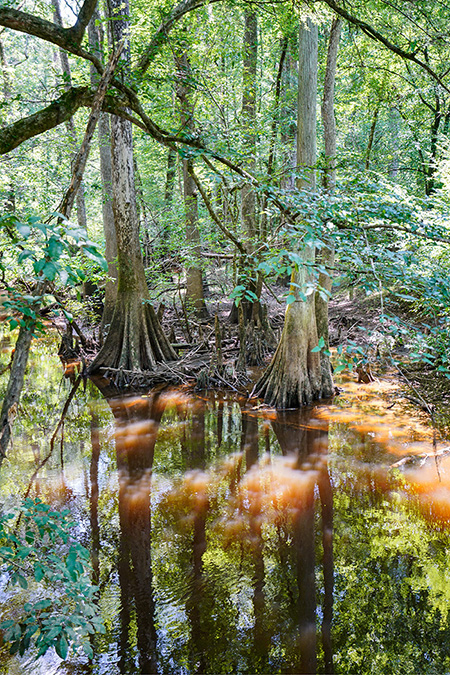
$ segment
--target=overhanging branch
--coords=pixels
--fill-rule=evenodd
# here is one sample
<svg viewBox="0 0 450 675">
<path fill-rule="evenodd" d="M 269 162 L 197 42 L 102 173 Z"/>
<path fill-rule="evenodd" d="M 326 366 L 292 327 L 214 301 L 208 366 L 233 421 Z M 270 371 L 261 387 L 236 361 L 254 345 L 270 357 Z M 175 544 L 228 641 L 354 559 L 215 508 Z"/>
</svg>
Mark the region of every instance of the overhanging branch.
<svg viewBox="0 0 450 675">
<path fill-rule="evenodd" d="M 439 75 L 425 62 L 418 59 L 415 52 L 408 52 L 402 49 L 393 43 L 369 24 L 348 13 L 343 7 L 339 6 L 335 0 L 323 0 L 333 11 L 354 25 L 358 26 L 366 35 L 372 39 L 381 43 L 391 51 L 406 60 L 414 63 L 418 65 L 423 69 L 445 90 L 450 93 L 450 88 L 446 86 Z"/>
<path fill-rule="evenodd" d="M 87 58 L 89 53 L 81 48 L 81 44 L 86 27 L 94 11 L 98 0 L 85 0 L 77 18 L 76 24 L 69 28 L 65 28 L 49 21 L 23 11 L 8 7 L 0 7 L 0 26 L 2 26 L 37 37 L 54 44 L 71 53 Z"/>
<path fill-rule="evenodd" d="M 73 87 L 45 108 L 0 130 L 0 155 L 6 154 L 27 140 L 43 133 L 65 122 L 76 113 L 80 107 L 92 107 L 95 92 L 88 87 Z M 106 95 L 103 104 L 103 110 L 128 120 L 148 133 L 148 127 L 139 119 L 134 116 L 127 107 L 127 102 L 118 99 L 111 95 Z"/>
<path fill-rule="evenodd" d="M 137 70 L 140 74 L 144 74 L 162 45 L 165 41 L 168 34 L 178 20 L 191 11 L 195 10 L 203 5 L 221 1 L 222 0 L 193 0 L 182 0 L 169 12 L 156 31 L 138 63 Z"/>
</svg>

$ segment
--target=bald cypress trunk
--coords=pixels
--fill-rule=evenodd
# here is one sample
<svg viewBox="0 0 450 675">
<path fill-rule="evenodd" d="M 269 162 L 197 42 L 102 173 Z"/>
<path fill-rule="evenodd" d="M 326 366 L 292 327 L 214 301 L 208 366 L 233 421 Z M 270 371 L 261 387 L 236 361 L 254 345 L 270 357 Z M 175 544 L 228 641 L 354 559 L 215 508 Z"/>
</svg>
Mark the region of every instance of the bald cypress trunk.
<svg viewBox="0 0 450 675">
<path fill-rule="evenodd" d="M 132 130 L 131 122 L 113 115 L 111 119 L 112 174 L 113 209 L 118 251 L 118 277 L 117 296 L 110 328 L 103 347 L 89 368 L 91 373 L 102 367 L 122 368 L 128 370 L 150 370 L 157 362 L 176 359 L 176 355 L 163 332 L 155 312 L 149 301 L 139 238 L 139 221 L 137 212 L 133 155 Z M 111 0 L 110 5 L 111 16 L 116 18 L 110 23 L 113 34 L 113 44 L 118 44 L 127 33 L 127 21 L 125 17 L 129 14 L 128 4 L 118 0 Z M 125 53 L 126 62 L 121 65 L 126 72 L 129 62 L 129 49 Z"/>
<path fill-rule="evenodd" d="M 299 252 L 303 261 L 292 274 L 290 293 L 296 300 L 287 306 L 284 326 L 279 345 L 269 366 L 257 384 L 256 391 L 268 404 L 280 409 L 299 407 L 331 394 L 331 376 L 323 378 L 320 353 L 311 351 L 318 343 L 314 294 L 308 294 L 308 285 L 313 282 L 311 267 L 315 261 L 315 251 L 313 246 L 306 246 Z M 297 189 L 315 191 L 317 79 L 318 47 L 318 29 L 308 18 L 305 25 L 300 28 L 299 43 L 298 131 L 297 136 L 297 164 L 299 175 Z"/>
<path fill-rule="evenodd" d="M 246 169 L 253 173 L 255 169 L 256 136 L 256 100 L 258 27 L 257 14 L 253 6 L 247 5 L 244 12 L 244 33 L 242 49 L 243 58 L 241 119 L 243 140 L 242 152 L 246 157 L 245 161 Z M 245 286 L 256 295 L 256 274 L 254 270 L 248 269 L 250 256 L 255 247 L 256 223 L 256 201 L 254 189 L 250 183 L 245 183 L 241 190 L 241 202 L 240 207 L 242 224 L 244 232 L 244 239 L 247 256 L 241 255 L 239 262 L 239 273 L 238 283 Z M 241 302 L 245 324 L 249 323 L 253 314 L 253 302 L 244 298 Z M 237 307 L 233 305 L 230 315 L 230 322 L 238 323 L 239 317 Z"/>
</svg>

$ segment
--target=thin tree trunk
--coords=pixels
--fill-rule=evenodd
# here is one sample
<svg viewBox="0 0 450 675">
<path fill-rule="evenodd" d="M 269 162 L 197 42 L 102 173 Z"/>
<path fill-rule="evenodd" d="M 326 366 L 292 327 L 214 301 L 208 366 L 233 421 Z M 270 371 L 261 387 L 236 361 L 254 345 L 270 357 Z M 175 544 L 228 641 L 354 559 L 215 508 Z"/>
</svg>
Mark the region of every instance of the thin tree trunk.
<svg viewBox="0 0 450 675">
<path fill-rule="evenodd" d="M 244 33 L 242 49 L 243 57 L 241 118 L 243 141 L 242 151 L 245 156 L 246 167 L 251 173 L 255 170 L 256 134 L 256 96 L 258 29 L 257 13 L 253 6 L 246 5 L 244 12 Z M 241 220 L 244 231 L 245 252 L 250 255 L 255 246 L 256 224 L 256 200 L 254 190 L 250 183 L 245 183 L 241 190 Z M 256 273 L 251 269 L 246 269 L 246 254 L 238 260 L 238 282 L 254 293 L 256 288 Z M 241 304 L 245 325 L 251 320 L 253 312 L 253 304 L 250 300 L 243 298 Z M 239 318 L 237 306 L 233 305 L 229 319 L 233 323 L 238 323 Z"/>
<path fill-rule="evenodd" d="M 169 148 L 167 156 L 166 182 L 165 185 L 165 194 L 164 198 L 167 206 L 171 206 L 173 199 L 174 189 L 176 174 L 176 155 L 175 151 L 171 148 Z"/>
<path fill-rule="evenodd" d="M 326 68 L 323 89 L 323 97 L 321 110 L 324 133 L 325 155 L 325 166 L 323 176 L 323 186 L 327 191 L 331 191 L 335 188 L 336 182 L 336 124 L 334 106 L 335 90 L 336 68 L 342 21 L 335 16 L 332 23 L 329 37 Z"/>
<path fill-rule="evenodd" d="M 281 40 L 281 49 L 276 79 L 273 116 L 272 120 L 269 147 L 267 170 L 267 177 L 270 182 L 274 171 L 275 161 L 275 152 L 277 133 L 279 118 L 279 108 L 281 91 L 282 79 L 289 41 L 287 36 L 283 36 Z M 267 195 L 264 195 L 262 200 L 260 230 L 260 237 L 262 241 L 266 241 L 268 233 L 267 204 Z"/>
<path fill-rule="evenodd" d="M 294 87 L 297 91 L 298 81 L 298 64 L 292 53 L 292 49 L 289 45 L 285 59 L 285 64 L 282 75 L 282 86 L 281 105 L 283 112 L 283 117 L 280 121 L 281 130 L 282 166 L 280 185 L 283 189 L 292 191 L 296 188 L 295 178 L 297 163 L 297 130 L 296 125 L 293 121 L 295 112 L 292 108 L 294 97 Z"/>
<path fill-rule="evenodd" d="M 370 166 L 370 160 L 374 139 L 377 121 L 379 113 L 380 108 L 380 104 L 378 103 L 373 115 L 372 120 L 369 136 L 365 159 L 365 171 L 369 170 Z"/>
<path fill-rule="evenodd" d="M 329 39 L 321 111 L 324 131 L 325 153 L 325 166 L 323 176 L 323 186 L 326 191 L 332 192 L 336 185 L 336 125 L 334 107 L 336 68 L 342 21 L 335 16 L 332 23 Z M 315 304 L 318 339 L 323 338 L 325 349 L 321 355 L 322 380 L 324 387 L 324 391 L 332 392 L 333 388 L 330 359 L 326 351 L 329 351 L 329 328 L 328 309 L 329 299 L 316 292 L 315 299 Z M 335 253 L 334 248 L 334 242 L 328 237 L 327 246 L 321 250 L 317 257 L 319 262 L 326 268 L 334 266 Z M 329 272 L 320 272 L 318 282 L 320 287 L 331 294 L 332 280 Z"/>
<path fill-rule="evenodd" d="M 253 174 L 255 167 L 255 158 L 257 134 L 256 129 L 256 93 L 257 71 L 258 23 L 256 9 L 250 5 L 246 5 L 244 10 L 245 24 L 243 50 L 243 84 L 242 107 L 242 117 L 244 140 L 244 152 L 247 158 L 246 163 L 248 170 Z M 247 241 L 247 248 L 250 252 L 254 246 L 254 239 L 256 232 L 256 202 L 254 190 L 250 184 L 246 183 L 241 190 L 241 207 L 242 221 L 245 229 Z"/>
<path fill-rule="evenodd" d="M 400 141 L 401 117 L 396 107 L 392 107 L 390 111 L 390 122 L 392 142 L 392 159 L 389 168 L 389 178 L 394 181 L 397 179 L 399 167 L 400 157 L 399 145 Z"/>
<path fill-rule="evenodd" d="M 439 129 L 443 115 L 439 95 L 436 90 L 435 95 L 435 103 L 433 119 L 431 127 L 430 152 L 430 156 L 426 170 L 426 178 L 425 187 L 426 195 L 430 196 L 433 191 L 435 183 L 434 177 L 437 167 L 436 165 L 437 161 L 438 135 Z"/>
<path fill-rule="evenodd" d="M 10 75 L 8 71 L 8 65 L 4 51 L 3 44 L 0 39 L 0 64 L 2 72 L 3 80 L 3 88 L 4 100 L 6 101 L 10 99 L 12 94 L 12 83 Z"/>
<path fill-rule="evenodd" d="M 29 351 L 32 339 L 32 330 L 28 327 L 21 326 L 15 346 L 14 357 L 11 368 L 11 372 L 2 406 L 0 421 L 0 466 L 5 456 L 11 437 L 13 422 L 17 413 L 20 396 L 23 386 Z"/>
<path fill-rule="evenodd" d="M 87 222 L 85 198 L 84 194 L 85 192 L 83 180 L 81 182 L 76 194 L 77 218 L 78 225 L 85 230 L 87 226 Z M 67 92 L 72 86 L 72 81 L 70 65 L 67 52 L 60 48 L 59 53 L 61 68 L 64 79 L 64 87 Z M 76 149 L 78 145 L 78 141 L 73 117 L 70 117 L 66 124 L 67 130 L 73 146 L 73 154 L 76 155 Z M 54 12 L 54 23 L 61 27 L 63 26 L 59 2 L 59 0 L 52 0 Z"/>
<path fill-rule="evenodd" d="M 186 271 L 186 301 L 188 305 L 195 309 L 196 315 L 203 316 L 207 314 L 203 290 L 203 276 L 200 264 L 201 258 L 201 249 L 200 234 L 198 224 L 198 204 L 196 188 L 191 172 L 193 164 L 191 159 L 182 159 L 183 173 L 183 191 L 186 225 L 186 235 L 193 261 L 188 263 Z M 180 106 L 180 116 L 183 129 L 193 132 L 195 128 L 193 117 L 194 112 L 189 81 L 191 70 L 188 54 L 184 51 L 174 56 L 178 76 L 177 95 Z"/>
</svg>

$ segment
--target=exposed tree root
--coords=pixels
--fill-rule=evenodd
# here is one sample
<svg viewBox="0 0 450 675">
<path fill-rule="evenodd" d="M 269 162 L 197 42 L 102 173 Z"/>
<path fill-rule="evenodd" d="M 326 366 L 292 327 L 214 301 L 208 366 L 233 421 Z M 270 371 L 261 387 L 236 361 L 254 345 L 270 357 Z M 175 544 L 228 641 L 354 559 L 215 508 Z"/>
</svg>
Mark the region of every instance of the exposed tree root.
<svg viewBox="0 0 450 675">
<path fill-rule="evenodd" d="M 153 308 L 149 303 L 143 301 L 140 293 L 130 295 L 123 293 L 118 295 L 115 310 L 108 335 L 102 348 L 88 369 L 89 374 L 96 372 L 101 368 L 118 369 L 125 371 L 149 371 L 155 368 L 158 363 L 177 360 L 177 356 L 164 333 Z"/>
<path fill-rule="evenodd" d="M 330 383 L 323 377 L 320 354 L 312 351 L 318 344 L 317 333 L 315 329 L 315 320 L 308 314 L 314 310 L 312 303 L 296 303 L 290 305 L 286 313 L 284 329 L 278 347 L 269 366 L 255 386 L 252 394 L 264 398 L 265 403 L 278 409 L 298 408 L 320 399 L 332 396 L 334 392 L 330 377 Z"/>
</svg>

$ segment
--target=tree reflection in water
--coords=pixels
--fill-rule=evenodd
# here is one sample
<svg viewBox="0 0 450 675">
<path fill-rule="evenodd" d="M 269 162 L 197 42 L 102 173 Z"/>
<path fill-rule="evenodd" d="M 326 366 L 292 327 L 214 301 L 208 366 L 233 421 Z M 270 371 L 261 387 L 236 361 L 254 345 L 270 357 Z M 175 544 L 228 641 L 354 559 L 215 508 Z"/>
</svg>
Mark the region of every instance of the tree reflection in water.
<svg viewBox="0 0 450 675">
<path fill-rule="evenodd" d="M 69 507 L 77 524 L 73 533 L 84 545 L 90 538 L 94 581 L 100 588 L 99 610 L 107 626 L 107 634 L 92 637 L 94 657 L 90 665 L 84 656 L 71 656 L 69 663 L 57 665 L 58 672 L 109 674 L 157 672 L 161 675 L 264 674 L 309 672 L 372 675 L 439 675 L 450 672 L 450 455 L 439 459 L 439 479 L 433 459 L 424 463 L 398 463 L 415 452 L 426 453 L 432 444 L 422 427 L 408 415 L 386 409 L 385 400 L 373 403 L 373 393 L 354 392 L 362 406 L 354 410 L 349 401 L 298 413 L 253 409 L 245 402 L 219 392 L 200 397 L 181 390 L 157 391 L 137 398 L 100 400 L 92 385 L 77 390 L 53 454 L 48 454 L 48 443 L 66 407 L 55 368 L 43 369 L 47 357 L 41 359 L 24 395 L 24 411 L 0 478 L 0 500 L 6 507 L 27 493 L 42 498 L 54 508 Z M 39 659 L 10 657 L 4 647 L 0 659 L 2 672 L 46 675 L 55 671 L 54 654 Z M 21 589 L 17 604 L 33 598 L 34 588 Z M 0 609 L 5 617 L 16 608 L 3 600 Z M 44 342 L 35 346 L 47 355 Z"/>
<path fill-rule="evenodd" d="M 151 551 L 151 491 L 154 450 L 159 426 L 165 407 L 164 400 L 157 392 L 147 397 L 134 399 L 113 399 L 109 401 L 116 423 L 115 441 L 119 484 L 118 502 L 120 529 L 120 539 L 118 567 L 121 596 L 120 625 L 120 673 L 133 672 L 133 663 L 130 658 L 129 634 L 131 619 L 131 602 L 134 601 L 137 627 L 137 643 L 140 673 L 157 673 L 155 613 Z"/>
<path fill-rule="evenodd" d="M 116 424 L 115 439 L 119 486 L 118 506 L 120 529 L 118 564 L 121 607 L 116 625 L 118 631 L 119 672 L 172 674 L 217 673 L 346 673 L 357 662 L 361 672 L 370 672 L 362 663 L 371 650 L 364 626 L 371 625 L 375 635 L 389 628 L 372 623 L 387 597 L 396 597 L 391 611 L 398 617 L 400 605 L 426 615 L 428 596 L 405 591 L 404 580 L 418 571 L 413 557 L 400 554 L 391 562 L 371 558 L 365 510 L 383 515 L 392 481 L 372 462 L 381 455 L 370 438 L 336 425 L 333 431 L 333 480 L 328 463 L 328 424 L 307 410 L 264 415 L 220 394 L 203 400 L 178 392 L 158 391 L 143 398 L 109 400 Z M 96 522 L 99 442 L 93 430 L 91 470 L 91 515 L 93 558 L 100 552 L 100 578 L 102 551 Z M 363 587 L 355 580 L 353 568 L 366 579 L 367 589 L 380 574 L 383 582 L 378 591 L 378 608 L 372 609 Z M 357 455 L 359 464 L 349 465 L 346 453 Z M 384 661 L 375 655 L 371 662 L 390 663 L 386 653 Z M 404 589 L 392 590 L 399 579 Z"/>
<path fill-rule="evenodd" d="M 210 407 L 202 401 L 186 406 L 172 395 L 156 392 L 146 397 L 108 400 L 116 422 L 115 437 L 119 487 L 118 501 L 120 532 L 118 567 L 120 590 L 120 672 L 134 672 L 136 646 L 140 673 L 174 672 L 203 673 L 224 672 L 283 672 L 312 673 L 317 671 L 315 560 L 315 496 L 320 494 L 322 512 L 326 589 L 322 624 L 323 646 L 327 671 L 332 672 L 330 628 L 332 593 L 332 508 L 331 485 L 322 452 L 326 445 L 326 430 L 309 425 L 309 412 L 280 415 L 271 424 L 234 405 L 227 405 L 221 395 L 216 402 L 216 423 L 209 423 Z M 169 441 L 178 448 L 183 472 L 169 478 L 169 486 L 159 494 L 157 506 L 151 507 L 152 479 L 156 444 L 156 471 L 161 476 L 168 442 L 156 443 L 160 422 L 167 407 L 167 427 L 174 426 L 176 436 Z M 92 431 L 91 516 L 94 561 L 98 548 L 98 534 L 96 522 L 97 496 L 98 434 Z M 205 435 L 213 432 L 216 445 L 240 426 L 240 453 L 212 463 L 207 454 L 217 456 L 218 449 Z M 185 626 L 164 628 L 163 615 L 159 615 L 156 596 L 183 609 Z M 172 631 L 176 648 L 172 651 L 166 632 Z M 270 454 L 271 443 L 280 447 L 273 459 Z M 170 542 L 163 564 L 161 549 Z M 155 575 L 152 551 L 159 561 Z M 152 538 L 152 510 L 156 525 Z M 282 582 L 278 585 L 276 577 L 281 570 Z M 221 667 L 224 650 L 228 654 Z M 158 631 L 164 635 L 158 644 Z"/>
</svg>

